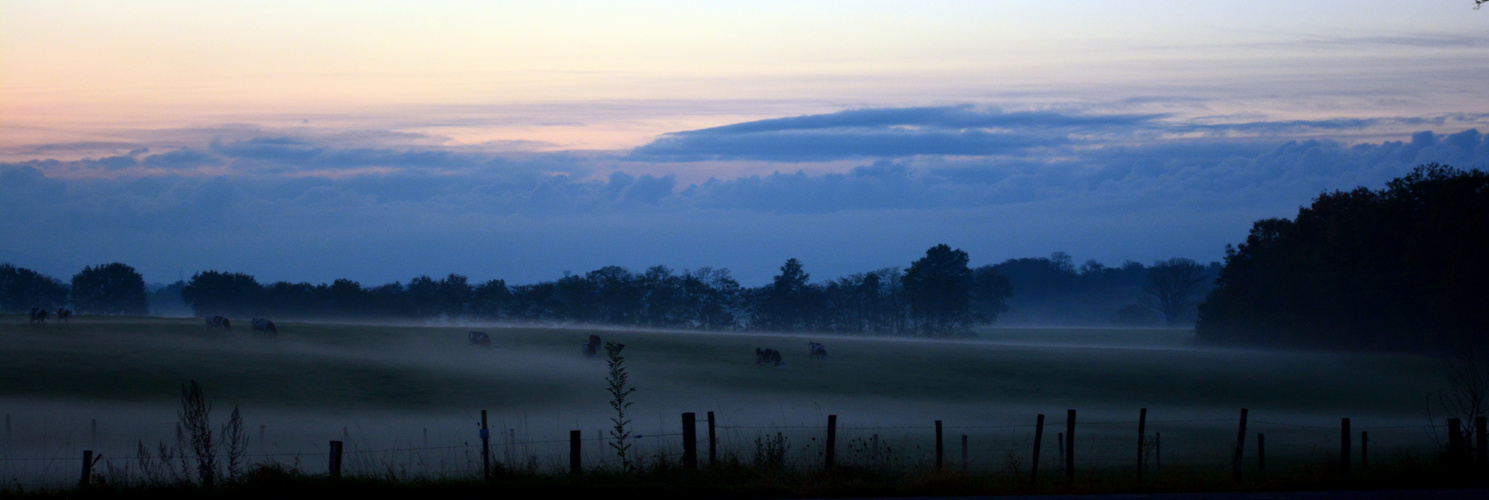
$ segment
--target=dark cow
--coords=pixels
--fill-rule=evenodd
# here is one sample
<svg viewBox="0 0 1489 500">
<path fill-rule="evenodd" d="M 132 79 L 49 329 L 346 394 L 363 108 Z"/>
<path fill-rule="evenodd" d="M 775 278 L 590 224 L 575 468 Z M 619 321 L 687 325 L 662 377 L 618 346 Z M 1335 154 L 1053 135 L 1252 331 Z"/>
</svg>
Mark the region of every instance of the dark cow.
<svg viewBox="0 0 1489 500">
<path fill-rule="evenodd" d="M 227 331 L 231 331 L 231 323 L 229 319 L 219 315 L 217 316 L 211 316 L 204 319 L 209 328 L 220 328 Z"/>
<path fill-rule="evenodd" d="M 46 309 L 40 308 L 32 308 L 29 315 L 31 323 L 40 323 L 44 324 L 50 313 Z"/>
<path fill-rule="evenodd" d="M 56 313 L 57 320 L 62 323 L 66 323 L 72 314 L 73 312 L 69 309 L 63 308 L 59 308 Z"/>
<path fill-rule="evenodd" d="M 827 357 L 827 353 L 824 346 L 822 344 L 814 342 L 809 342 L 809 355 L 811 359 L 820 360 L 825 360 Z"/>
<path fill-rule="evenodd" d="M 592 358 L 598 356 L 598 350 L 602 347 L 601 338 L 597 335 L 591 334 L 587 342 L 582 345 L 582 351 L 586 357 Z"/>
<path fill-rule="evenodd" d="M 468 334 L 469 343 L 473 345 L 485 348 L 489 348 L 492 346 L 490 337 L 487 333 L 478 331 L 470 331 Z"/>
<path fill-rule="evenodd" d="M 274 323 L 270 320 L 262 318 L 252 318 L 252 325 L 254 332 L 261 333 L 271 337 L 277 336 L 277 328 Z"/>
<path fill-rule="evenodd" d="M 764 364 L 772 364 L 778 367 L 784 365 L 779 351 L 768 348 L 757 348 L 756 351 L 757 358 L 756 363 L 757 365 Z"/>
</svg>

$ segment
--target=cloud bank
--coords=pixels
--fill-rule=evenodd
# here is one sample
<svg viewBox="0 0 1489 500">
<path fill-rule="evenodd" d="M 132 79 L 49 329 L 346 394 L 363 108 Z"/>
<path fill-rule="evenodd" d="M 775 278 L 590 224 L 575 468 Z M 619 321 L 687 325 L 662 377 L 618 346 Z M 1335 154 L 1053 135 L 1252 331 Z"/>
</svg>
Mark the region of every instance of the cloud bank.
<svg viewBox="0 0 1489 500">
<path fill-rule="evenodd" d="M 428 146 L 382 147 L 262 130 L 176 147 L 131 144 L 128 153 L 80 160 L 41 159 L 0 164 L 0 229 L 22 237 L 0 242 L 0 259 L 65 277 L 84 266 L 122 259 L 160 282 L 201 269 L 242 270 L 270 279 L 323 280 L 348 277 L 372 283 L 450 272 L 527 282 L 612 264 L 729 267 L 746 282 L 764 281 L 785 258 L 798 257 L 820 278 L 908 263 L 927 247 L 942 242 L 965 248 L 981 263 L 1064 250 L 1080 258 L 1149 260 L 1177 256 L 1216 260 L 1225 244 L 1240 241 L 1255 218 L 1289 216 L 1321 191 L 1380 185 L 1421 163 L 1438 162 L 1468 168 L 1489 166 L 1489 140 L 1476 130 L 1426 131 L 1478 119 L 1482 115 L 1274 122 L 1175 119 L 1161 114 L 1096 114 L 1073 111 L 1010 112 L 966 106 L 859 110 L 757 121 L 665 135 L 633 151 L 480 154 Z M 1420 125 L 1422 130 L 1396 140 L 1354 143 L 1318 133 Z M 708 177 L 708 169 L 733 162 L 748 166 L 743 173 Z"/>
</svg>

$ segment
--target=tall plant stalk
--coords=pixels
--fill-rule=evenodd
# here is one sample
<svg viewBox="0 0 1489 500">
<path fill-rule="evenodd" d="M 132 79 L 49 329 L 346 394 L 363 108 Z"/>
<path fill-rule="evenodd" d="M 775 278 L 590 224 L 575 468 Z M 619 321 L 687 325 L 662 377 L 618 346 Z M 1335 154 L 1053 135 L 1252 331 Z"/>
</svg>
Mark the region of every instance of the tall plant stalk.
<svg viewBox="0 0 1489 500">
<path fill-rule="evenodd" d="M 611 397 L 609 404 L 616 413 L 611 419 L 614 425 L 609 433 L 613 440 L 608 444 L 614 449 L 626 471 L 633 471 L 637 466 L 627 457 L 632 444 L 628 442 L 632 432 L 628 428 L 630 421 L 626 415 L 626 409 L 633 403 L 626 400 L 629 395 L 634 392 L 635 388 L 628 387 L 628 374 L 624 364 L 625 358 L 620 355 L 625 345 L 607 341 L 604 345 L 607 355 L 609 372 L 607 378 L 607 390 Z"/>
</svg>

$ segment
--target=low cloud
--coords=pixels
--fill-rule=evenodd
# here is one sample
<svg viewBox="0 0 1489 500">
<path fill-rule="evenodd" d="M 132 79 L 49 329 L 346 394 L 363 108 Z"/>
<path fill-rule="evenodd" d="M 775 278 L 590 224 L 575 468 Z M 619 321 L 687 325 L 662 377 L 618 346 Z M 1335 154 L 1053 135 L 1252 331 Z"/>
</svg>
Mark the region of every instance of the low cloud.
<svg viewBox="0 0 1489 500">
<path fill-rule="evenodd" d="M 1075 136 L 1101 133 L 1114 128 L 1128 129 L 1150 123 L 1162 115 L 1086 115 L 1051 112 L 1005 112 L 965 106 L 906 108 L 852 110 L 835 113 L 755 121 L 705 129 L 667 134 L 631 152 L 630 159 L 642 161 L 765 160 L 774 161 L 822 161 L 836 159 L 903 157 L 926 155 L 983 156 L 1023 154 L 1032 149 L 1070 145 L 1078 141 Z"/>
</svg>

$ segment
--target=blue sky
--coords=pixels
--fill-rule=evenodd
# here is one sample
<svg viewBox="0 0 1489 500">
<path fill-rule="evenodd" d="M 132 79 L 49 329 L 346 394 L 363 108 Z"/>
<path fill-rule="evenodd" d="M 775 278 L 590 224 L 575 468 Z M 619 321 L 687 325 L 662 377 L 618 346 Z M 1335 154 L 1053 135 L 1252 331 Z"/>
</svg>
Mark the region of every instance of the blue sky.
<svg viewBox="0 0 1489 500">
<path fill-rule="evenodd" d="M 1484 169 L 1488 163 L 1489 17 L 1470 2 L 1255 2 L 1246 4 L 1001 2 L 720 4 L 670 3 L 529 5 L 401 2 L 285 4 L 282 9 L 161 2 L 140 10 L 87 2 L 0 2 L 0 234 L 0 260 L 67 278 L 86 265 L 126 261 L 157 283 L 209 269 L 249 272 L 264 280 L 327 281 L 344 276 L 371 285 L 451 272 L 524 284 L 607 266 L 729 267 L 746 284 L 761 284 L 793 256 L 817 279 L 906 264 L 939 242 L 969 251 L 975 265 L 1060 251 L 1110 264 L 1181 256 L 1214 261 L 1260 217 L 1288 217 L 1323 190 L 1373 187 L 1429 161 Z"/>
</svg>

